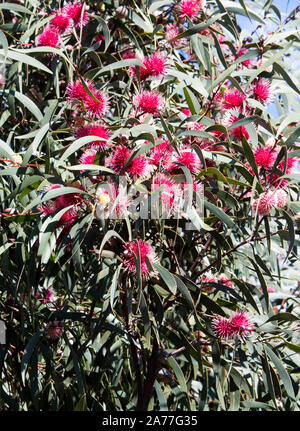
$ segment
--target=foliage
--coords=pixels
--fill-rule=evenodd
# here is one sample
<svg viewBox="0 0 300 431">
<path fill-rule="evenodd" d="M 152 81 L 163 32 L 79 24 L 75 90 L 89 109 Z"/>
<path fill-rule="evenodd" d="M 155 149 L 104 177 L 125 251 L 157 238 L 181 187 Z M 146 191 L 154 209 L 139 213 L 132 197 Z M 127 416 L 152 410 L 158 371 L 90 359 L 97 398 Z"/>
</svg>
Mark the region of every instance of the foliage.
<svg viewBox="0 0 300 431">
<path fill-rule="evenodd" d="M 86 4 L 28 0 L 0 4 L 0 83 L 1 227 L 0 302 L 1 318 L 6 324 L 6 343 L 0 346 L 1 410 L 112 410 L 299 410 L 300 333 L 299 279 L 299 174 L 297 170 L 299 133 L 299 70 L 296 66 L 299 31 L 298 10 L 284 18 L 271 1 L 189 1 L 90 1 Z M 252 34 L 238 24 L 241 15 L 255 28 Z M 190 204 L 177 216 L 182 193 Z M 120 177 L 126 180 L 124 197 L 119 186 Z"/>
</svg>

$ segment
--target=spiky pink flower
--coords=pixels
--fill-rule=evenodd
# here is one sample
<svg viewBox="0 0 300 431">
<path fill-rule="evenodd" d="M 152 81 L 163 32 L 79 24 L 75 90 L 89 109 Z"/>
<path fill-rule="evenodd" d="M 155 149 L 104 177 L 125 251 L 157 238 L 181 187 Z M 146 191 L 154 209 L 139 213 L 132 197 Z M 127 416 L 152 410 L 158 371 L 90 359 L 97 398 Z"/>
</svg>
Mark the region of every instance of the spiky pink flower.
<svg viewBox="0 0 300 431">
<path fill-rule="evenodd" d="M 285 174 L 289 174 L 293 173 L 297 171 L 298 163 L 298 157 L 288 157 L 287 160 L 287 164 Z M 285 165 L 285 161 L 283 159 L 278 165 L 278 169 L 282 171 L 283 173 Z M 288 151 L 288 155 L 290 152 L 292 151 Z"/>
<path fill-rule="evenodd" d="M 277 155 L 277 153 L 272 146 L 266 145 L 255 148 L 253 153 L 254 153 L 255 160 L 258 167 L 261 167 L 267 170 L 271 169 L 276 159 Z"/>
<path fill-rule="evenodd" d="M 124 175 L 126 171 L 132 178 L 147 176 L 150 172 L 151 166 L 145 156 L 143 155 L 136 157 L 132 160 L 125 166 L 125 164 L 132 154 L 131 150 L 125 147 L 118 147 L 114 149 L 112 154 L 107 158 L 105 162 L 105 166 L 106 166 L 113 170 L 118 174 L 124 169 L 123 173 Z"/>
<path fill-rule="evenodd" d="M 233 288 L 233 284 L 230 280 L 227 275 L 223 273 L 224 274 L 220 274 L 218 281 L 219 283 L 223 284 L 228 287 L 231 288 Z"/>
<path fill-rule="evenodd" d="M 60 14 L 58 14 L 52 18 L 49 24 L 50 28 L 60 34 L 62 34 L 70 30 L 71 26 L 71 20 L 68 16 Z"/>
<path fill-rule="evenodd" d="M 140 262 L 140 272 L 143 279 L 147 280 L 153 277 L 157 277 L 157 272 L 148 268 L 147 261 L 148 259 L 150 263 L 157 263 L 159 260 L 156 254 L 152 248 L 150 244 L 143 240 L 136 241 L 129 241 L 123 246 L 125 250 L 122 255 L 124 262 L 125 267 L 129 273 L 133 274 L 137 274 L 137 258 L 138 254 L 137 249 L 139 246 Z"/>
<path fill-rule="evenodd" d="M 69 18 L 73 20 L 75 27 L 85 27 L 89 21 L 89 16 L 83 11 L 82 10 L 85 5 L 75 0 L 73 3 L 69 2 L 64 6 L 63 10 L 63 14 Z"/>
<path fill-rule="evenodd" d="M 59 338 L 62 336 L 63 328 L 63 324 L 62 322 L 54 321 L 48 324 L 46 328 L 46 336 L 54 340 Z"/>
<path fill-rule="evenodd" d="M 100 90 L 96 90 L 91 91 L 93 95 L 97 100 L 96 100 L 92 97 L 86 93 L 86 95 L 84 98 L 83 103 L 86 110 L 89 116 L 95 119 L 100 119 L 105 116 L 108 112 L 110 106 L 108 98 L 105 93 Z"/>
<path fill-rule="evenodd" d="M 238 310 L 232 315 L 230 319 L 230 323 L 233 329 L 234 333 L 234 337 L 238 337 L 242 339 L 243 340 L 249 336 L 251 331 L 253 330 L 253 324 L 252 317 L 250 314 L 243 310 Z"/>
<path fill-rule="evenodd" d="M 237 52 L 237 58 L 241 57 L 248 53 L 249 51 L 245 48 L 240 48 Z M 252 60 L 250 59 L 249 59 L 242 61 L 241 64 L 246 67 L 251 67 L 252 64 Z"/>
<path fill-rule="evenodd" d="M 212 325 L 215 335 L 219 338 L 224 338 L 228 339 L 229 338 L 233 338 L 236 334 L 236 332 L 232 326 L 230 321 L 226 318 L 222 317 L 215 317 L 212 321 Z"/>
<path fill-rule="evenodd" d="M 181 169 L 179 164 L 183 165 L 193 173 L 198 173 L 198 172 L 202 165 L 198 155 L 194 150 L 188 147 L 187 147 L 180 150 L 180 154 L 178 154 L 174 152 L 173 158 L 173 162 L 168 169 L 173 170 L 179 170 Z"/>
<path fill-rule="evenodd" d="M 167 167 L 171 161 L 171 157 L 173 152 L 173 148 L 170 144 L 168 140 L 167 140 L 151 148 L 149 154 L 150 159 L 153 164 L 157 166 L 163 166 L 167 168 Z"/>
<path fill-rule="evenodd" d="M 206 292 L 210 293 L 214 291 L 217 288 L 212 284 L 209 283 L 217 283 L 217 281 L 215 277 L 210 273 L 205 274 L 207 275 L 202 276 L 200 280 L 201 284 L 201 289 Z"/>
<path fill-rule="evenodd" d="M 85 164 L 83 165 L 89 164 L 93 164 L 95 157 L 97 153 L 98 152 L 94 149 L 90 148 L 88 149 L 86 149 L 81 156 L 80 159 L 81 164 Z"/>
<path fill-rule="evenodd" d="M 73 81 L 68 84 L 66 91 L 67 95 L 67 99 L 70 101 L 74 101 L 76 100 L 81 101 L 85 99 L 87 95 L 87 93 L 80 79 L 76 81 Z M 90 91 L 93 92 L 95 89 L 95 85 L 88 80 L 86 80 L 85 83 Z"/>
<path fill-rule="evenodd" d="M 248 337 L 253 329 L 253 324 L 252 315 L 243 310 L 237 310 L 229 319 L 222 317 L 215 317 L 212 321 L 212 326 L 217 337 L 222 338 L 232 339 L 239 338 L 243 341 Z"/>
<path fill-rule="evenodd" d="M 270 212 L 277 204 L 277 200 L 276 195 L 273 191 L 270 191 L 263 193 L 260 197 L 253 202 L 253 209 L 255 212 L 257 211 L 259 215 L 264 216 L 270 213 Z"/>
<path fill-rule="evenodd" d="M 222 109 L 234 109 L 239 112 L 241 113 L 243 112 L 246 99 L 246 96 L 237 89 L 233 88 L 234 89 L 227 89 L 225 90 L 223 99 L 220 100 L 220 105 Z"/>
<path fill-rule="evenodd" d="M 286 206 L 287 200 L 287 196 L 288 196 L 286 192 L 282 189 L 277 189 L 275 192 L 275 197 L 277 200 L 276 206 L 280 208 Z"/>
<path fill-rule="evenodd" d="M 86 136 L 96 136 L 100 138 L 103 138 L 103 140 L 98 140 L 92 141 L 86 145 L 89 148 L 95 149 L 98 151 L 103 151 L 110 145 L 109 140 L 109 134 L 105 126 L 103 126 L 99 124 L 89 124 L 78 128 L 75 133 L 77 139 Z"/>
<path fill-rule="evenodd" d="M 164 110 L 165 103 L 161 95 L 156 91 L 143 91 L 138 95 L 134 96 L 133 100 L 133 104 L 135 105 L 137 109 L 143 113 L 145 113 L 156 114 Z"/>
<path fill-rule="evenodd" d="M 257 80 L 252 84 L 252 89 L 254 98 L 260 102 L 264 104 L 270 103 L 274 98 L 274 92 L 270 81 L 264 78 L 261 78 Z"/>
<path fill-rule="evenodd" d="M 168 43 L 169 42 L 172 46 L 176 46 L 181 45 L 182 41 L 181 39 L 175 40 L 176 41 L 171 41 L 171 39 L 172 39 L 180 34 L 181 30 L 179 26 L 175 23 L 171 23 L 166 26 L 166 30 L 165 37 Z"/>
<path fill-rule="evenodd" d="M 38 46 L 55 47 L 53 48 L 58 47 L 59 43 L 59 39 L 57 31 L 54 30 L 48 27 L 46 27 L 42 33 L 38 36 L 37 41 Z"/>
<path fill-rule="evenodd" d="M 180 14 L 182 18 L 186 18 L 187 17 L 191 19 L 194 19 L 198 17 L 203 9 L 207 1 L 203 0 L 182 0 L 180 4 Z"/>
<path fill-rule="evenodd" d="M 167 62 L 166 59 L 166 53 L 155 52 L 148 56 L 144 57 L 142 62 L 144 67 L 140 67 L 140 79 L 143 81 L 149 78 L 159 78 L 163 77 L 166 73 Z M 136 79 L 137 75 L 137 66 L 134 66 L 130 68 L 129 67 L 129 71 Z"/>
<path fill-rule="evenodd" d="M 244 125 L 240 126 L 238 126 L 229 130 L 228 131 L 229 135 L 233 136 L 234 138 L 238 140 L 242 140 L 243 135 L 246 140 L 250 139 L 249 138 L 249 135 Z M 230 114 L 224 118 L 226 123 L 227 127 L 234 125 L 234 123 L 238 122 L 239 120 L 238 116 L 233 113 Z"/>
</svg>

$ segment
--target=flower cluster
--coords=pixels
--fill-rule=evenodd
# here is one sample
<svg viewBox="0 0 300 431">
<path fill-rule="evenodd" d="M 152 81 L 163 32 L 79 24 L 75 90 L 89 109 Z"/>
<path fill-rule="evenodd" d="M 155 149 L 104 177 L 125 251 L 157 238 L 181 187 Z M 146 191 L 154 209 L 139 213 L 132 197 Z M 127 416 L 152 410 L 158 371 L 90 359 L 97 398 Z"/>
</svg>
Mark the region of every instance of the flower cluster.
<svg viewBox="0 0 300 431">
<path fill-rule="evenodd" d="M 238 310 L 229 318 L 219 317 L 215 317 L 212 321 L 212 326 L 215 334 L 218 338 L 233 339 L 238 338 L 243 341 L 248 338 L 251 333 L 254 329 L 253 320 L 252 315 L 243 310 Z"/>
<path fill-rule="evenodd" d="M 79 1 L 75 0 L 73 3 L 69 2 L 61 9 L 56 11 L 53 16 L 48 25 L 44 28 L 42 33 L 38 36 L 37 41 L 37 45 L 40 46 L 51 47 L 55 48 L 59 47 L 61 42 L 60 38 L 64 35 L 68 35 L 72 29 L 72 25 L 76 28 L 85 28 L 89 21 L 89 15 L 85 11 L 85 5 Z"/>
</svg>

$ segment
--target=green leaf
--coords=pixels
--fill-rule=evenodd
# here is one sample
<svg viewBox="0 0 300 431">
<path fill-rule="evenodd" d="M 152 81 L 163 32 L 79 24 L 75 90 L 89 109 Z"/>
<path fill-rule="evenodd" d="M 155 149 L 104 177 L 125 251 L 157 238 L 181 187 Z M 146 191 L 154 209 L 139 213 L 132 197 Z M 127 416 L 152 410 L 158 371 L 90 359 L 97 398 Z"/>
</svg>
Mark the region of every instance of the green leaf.
<svg viewBox="0 0 300 431">
<path fill-rule="evenodd" d="M 32 355 L 41 335 L 44 331 L 45 330 L 40 330 L 42 331 L 37 332 L 30 340 L 25 347 L 21 363 L 21 376 L 23 384 L 25 385 L 25 376 L 27 369 L 29 363 Z"/>
<path fill-rule="evenodd" d="M 173 370 L 178 381 L 181 391 L 187 393 L 188 391 L 184 375 L 182 371 L 182 370 L 173 356 L 170 356 L 167 361 L 169 365 Z"/>
<path fill-rule="evenodd" d="M 20 52 L 9 50 L 6 54 L 3 49 L 0 49 L 0 56 L 2 55 L 6 56 L 7 54 L 7 57 L 18 62 L 27 64 L 40 70 L 42 70 L 50 74 L 53 72 L 42 63 L 34 58 L 30 56 Z"/>
<path fill-rule="evenodd" d="M 229 227 L 233 229 L 238 227 L 237 226 L 236 223 L 223 211 L 219 208 L 210 202 L 206 200 L 204 202 L 204 206 L 210 211 L 215 214 L 218 218 L 220 220 L 224 223 Z"/>
<path fill-rule="evenodd" d="M 291 379 L 289 375 L 284 366 L 271 347 L 269 347 L 266 343 L 265 345 L 265 349 L 269 357 L 274 364 L 280 377 L 285 388 L 287 393 L 291 399 L 295 400 L 295 394 Z"/>
<path fill-rule="evenodd" d="M 166 269 L 160 265 L 155 263 L 151 263 L 151 264 L 153 267 L 160 275 L 168 288 L 173 295 L 176 295 L 177 288 L 177 284 L 176 281 L 171 273 Z"/>
</svg>

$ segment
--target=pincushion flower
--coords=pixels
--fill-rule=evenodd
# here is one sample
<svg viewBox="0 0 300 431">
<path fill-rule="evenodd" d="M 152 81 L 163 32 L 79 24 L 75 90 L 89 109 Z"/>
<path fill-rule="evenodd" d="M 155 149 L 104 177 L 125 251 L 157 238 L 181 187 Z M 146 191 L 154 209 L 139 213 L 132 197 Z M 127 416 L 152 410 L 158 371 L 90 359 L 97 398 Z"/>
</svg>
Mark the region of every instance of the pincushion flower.
<svg viewBox="0 0 300 431">
<path fill-rule="evenodd" d="M 57 298 L 56 292 L 55 292 L 53 288 L 52 289 L 51 287 L 44 290 L 43 293 L 37 292 L 36 297 L 42 304 L 52 303 L 56 302 Z"/>
<path fill-rule="evenodd" d="M 203 0 L 182 0 L 179 5 L 180 11 L 180 15 L 183 19 L 187 17 L 191 19 L 194 19 L 198 17 L 205 6 L 207 1 Z"/>
<path fill-rule="evenodd" d="M 223 273 L 219 275 L 218 282 L 225 285 L 226 286 L 230 288 L 233 288 L 233 284 L 230 280 L 227 275 Z"/>
<path fill-rule="evenodd" d="M 198 155 L 193 149 L 188 146 L 186 146 L 179 149 L 180 154 L 174 153 L 172 158 L 172 162 L 169 167 L 170 170 L 181 170 L 180 165 L 184 165 L 190 172 L 194 173 L 198 173 L 200 168 L 202 167 L 202 165 Z"/>
<path fill-rule="evenodd" d="M 76 81 L 73 81 L 69 83 L 66 90 L 67 98 L 68 100 L 73 102 L 73 101 L 77 100 L 78 101 L 84 100 L 84 99 L 87 95 L 87 93 L 80 79 Z M 87 80 L 86 79 L 85 83 L 91 92 L 94 91 L 95 87 L 93 83 L 91 81 Z"/>
<path fill-rule="evenodd" d="M 217 283 L 217 281 L 215 277 L 209 272 L 208 273 L 201 277 L 200 281 L 201 285 L 201 290 L 202 290 L 209 293 L 213 292 L 216 288 L 217 287 L 212 284 L 209 283 Z"/>
<path fill-rule="evenodd" d="M 267 170 L 271 169 L 276 159 L 277 155 L 277 151 L 275 151 L 274 146 L 265 145 L 264 146 L 260 146 L 254 149 L 253 153 L 254 153 L 255 160 L 258 167 L 261 167 Z"/>
<path fill-rule="evenodd" d="M 219 338 L 224 338 L 228 339 L 229 338 L 233 338 L 236 334 L 236 332 L 233 328 L 229 320 L 229 319 L 222 317 L 215 317 L 212 321 L 212 325 L 215 335 Z"/>
<path fill-rule="evenodd" d="M 71 26 L 71 19 L 67 16 L 62 14 L 58 14 L 52 18 L 49 24 L 49 27 L 53 30 L 60 34 L 62 34 L 70 30 Z"/>
<path fill-rule="evenodd" d="M 274 92 L 270 81 L 264 78 L 259 78 L 261 79 L 255 80 L 252 85 L 252 90 L 254 98 L 260 102 L 264 104 L 270 103 L 274 98 Z"/>
<path fill-rule="evenodd" d="M 46 328 L 46 336 L 54 340 L 59 338 L 62 336 L 63 330 L 63 324 L 62 322 L 54 321 L 48 324 Z"/>
<path fill-rule="evenodd" d="M 38 36 L 37 41 L 37 45 L 39 46 L 54 47 L 54 48 L 59 46 L 59 37 L 57 31 L 56 31 L 49 27 L 46 27 L 40 35 Z"/>
<path fill-rule="evenodd" d="M 94 149 L 91 148 L 87 149 L 86 149 L 81 156 L 80 159 L 81 164 L 87 165 L 88 164 L 93 164 L 95 157 L 97 153 L 98 152 Z"/>
<path fill-rule="evenodd" d="M 250 334 L 253 329 L 253 322 L 252 315 L 243 310 L 238 310 L 232 315 L 230 319 L 230 323 L 233 329 L 234 333 L 234 337 L 238 337 L 242 339 L 243 340 L 247 338 Z"/>
<path fill-rule="evenodd" d="M 276 206 L 280 208 L 286 206 L 287 200 L 288 195 L 287 194 L 283 189 L 277 189 L 275 192 L 275 197 L 277 201 Z"/>
<path fill-rule="evenodd" d="M 220 107 L 223 109 L 233 109 L 241 113 L 244 111 L 244 107 L 245 103 L 247 97 L 237 89 L 233 88 L 234 89 L 227 89 L 225 90 L 223 98 L 220 99 Z"/>
<path fill-rule="evenodd" d="M 86 93 L 86 95 L 83 101 L 84 107 L 86 110 L 89 116 L 95 119 L 100 119 L 105 116 L 108 112 L 110 107 L 108 98 L 105 93 L 100 90 L 95 90 L 92 91 L 93 96 L 98 100 L 96 100 L 91 96 Z"/>
<path fill-rule="evenodd" d="M 169 23 L 171 24 L 167 24 L 166 28 L 165 37 L 168 43 L 172 45 L 173 46 L 177 46 L 182 44 L 182 39 L 178 39 L 174 41 L 170 40 L 177 36 L 181 33 L 181 30 L 179 26 L 175 23 Z"/>
<path fill-rule="evenodd" d="M 151 148 L 149 152 L 149 157 L 152 163 L 157 166 L 163 166 L 167 169 L 171 162 L 171 157 L 173 153 L 174 149 L 173 148 L 170 144 L 168 140 L 167 140 Z"/>
<path fill-rule="evenodd" d="M 247 140 L 249 139 L 249 135 L 244 125 L 241 126 L 233 127 L 228 130 L 228 134 L 238 140 L 242 140 L 242 136 L 243 137 Z M 227 127 L 227 128 L 232 126 L 237 122 L 239 121 L 238 114 L 233 112 L 231 114 L 228 110 L 228 114 L 227 112 L 224 117 L 224 121 Z"/>
<path fill-rule="evenodd" d="M 151 172 L 152 168 L 149 162 L 144 155 L 139 156 L 132 159 L 125 167 L 125 164 L 132 154 L 131 150 L 125 147 L 116 147 L 112 153 L 105 161 L 105 165 L 119 174 L 123 171 L 124 176 L 126 171 L 132 178 L 141 177 L 145 177 Z"/>
<path fill-rule="evenodd" d="M 148 78 L 157 78 L 155 79 L 162 78 L 166 73 L 167 64 L 166 57 L 166 53 L 155 52 L 148 56 L 144 57 L 142 62 L 144 66 L 139 68 L 140 74 L 140 78 L 142 81 Z M 137 66 L 132 66 L 134 67 L 129 68 L 129 72 L 137 79 Z"/>
<path fill-rule="evenodd" d="M 161 95 L 161 94 L 156 91 L 150 91 L 144 90 L 146 91 L 142 91 L 139 95 L 134 96 L 133 101 L 134 106 L 136 106 L 137 110 L 142 112 L 143 113 L 158 114 L 158 113 L 163 111 L 165 104 L 165 103 Z"/>
<path fill-rule="evenodd" d="M 75 27 L 85 27 L 89 21 L 89 16 L 82 9 L 86 6 L 85 5 L 77 1 L 72 2 L 68 2 L 64 7 L 62 11 L 64 15 L 73 20 Z"/>
<path fill-rule="evenodd" d="M 158 257 L 149 243 L 141 239 L 137 241 L 129 241 L 123 246 L 125 250 L 122 254 L 122 256 L 126 270 L 131 274 L 135 275 L 137 272 L 137 255 L 138 257 L 137 247 L 139 247 L 140 263 L 140 271 L 142 279 L 147 280 L 154 277 L 157 277 L 158 273 L 154 270 L 148 268 L 147 261 L 146 259 L 148 259 L 150 263 L 158 263 L 159 261 Z"/>
<path fill-rule="evenodd" d="M 233 313 L 229 319 L 222 317 L 215 317 L 212 321 L 212 325 L 215 335 L 219 338 L 233 339 L 238 338 L 243 341 L 248 338 L 250 334 L 254 327 L 252 315 L 243 310 L 238 310 Z"/>
<path fill-rule="evenodd" d="M 88 146 L 86 147 L 94 149 L 98 151 L 103 151 L 108 148 L 110 144 L 109 139 L 109 134 L 106 128 L 100 124 L 94 123 L 96 124 L 88 124 L 80 127 L 76 130 L 75 134 L 77 139 L 78 139 L 85 136 L 96 136 L 100 138 L 103 138 L 103 140 L 98 140 L 92 141 L 86 145 Z"/>
<path fill-rule="evenodd" d="M 277 205 L 277 199 L 276 195 L 273 191 L 269 191 L 260 195 L 258 199 L 254 200 L 253 205 L 253 209 L 255 212 L 257 211 L 259 215 L 264 216 L 270 213 L 273 208 Z"/>
</svg>

